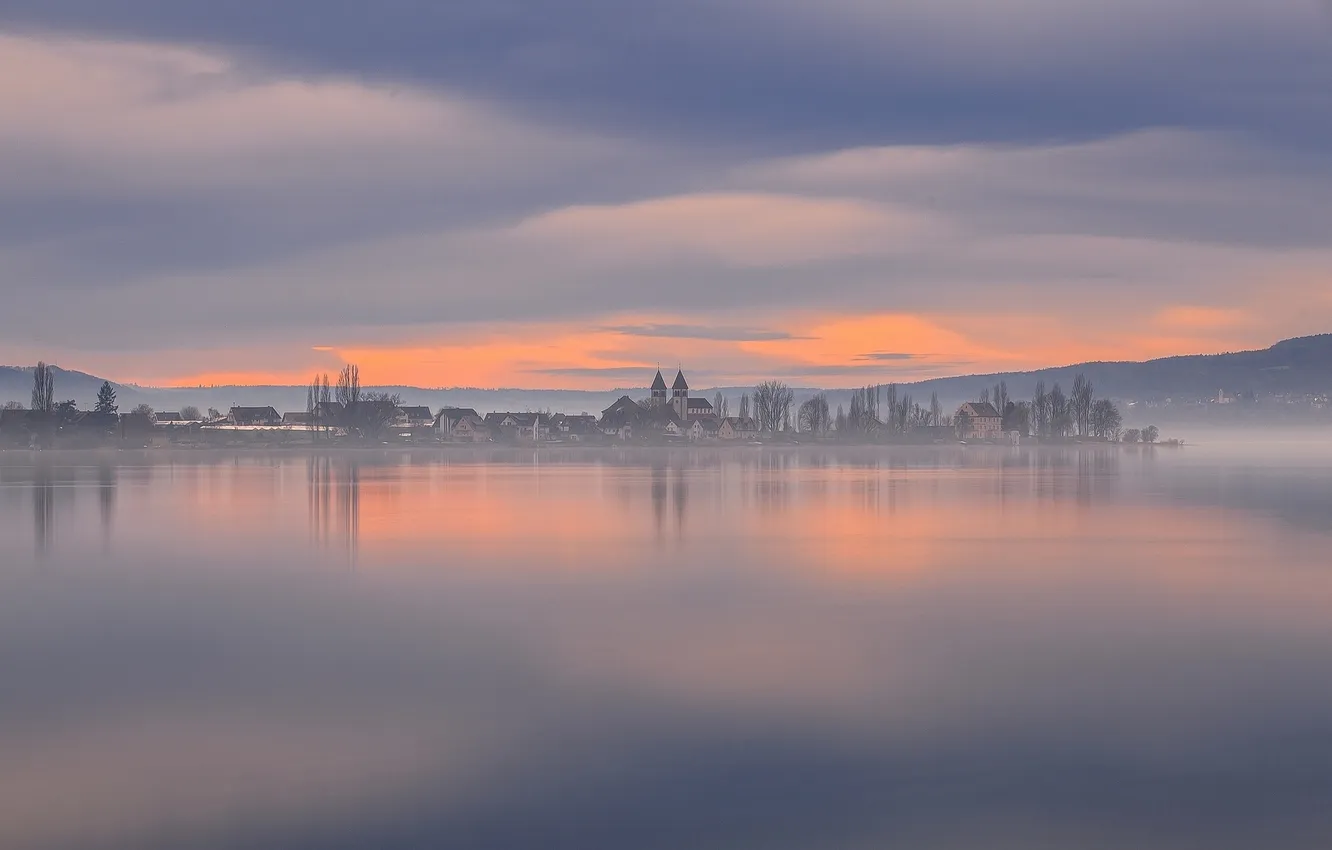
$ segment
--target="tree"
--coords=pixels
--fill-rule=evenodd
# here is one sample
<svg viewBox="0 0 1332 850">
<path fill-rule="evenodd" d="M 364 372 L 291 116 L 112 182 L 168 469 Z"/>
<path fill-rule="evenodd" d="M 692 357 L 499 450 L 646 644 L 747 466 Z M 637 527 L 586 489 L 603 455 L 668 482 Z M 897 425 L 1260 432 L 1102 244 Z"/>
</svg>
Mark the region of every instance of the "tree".
<svg viewBox="0 0 1332 850">
<path fill-rule="evenodd" d="M 68 421 L 74 418 L 78 411 L 76 400 L 71 399 L 63 401 L 56 405 L 55 412 L 62 421 Z"/>
<path fill-rule="evenodd" d="M 1024 401 L 1015 403 L 1010 401 L 1006 407 L 1003 427 L 1005 431 L 1016 431 L 1023 437 L 1029 436 L 1031 432 L 1031 404 Z"/>
<path fill-rule="evenodd" d="M 199 408 L 193 405 L 187 405 L 181 408 L 180 414 L 183 421 L 194 422 L 202 420 L 202 415 Z"/>
<path fill-rule="evenodd" d="M 798 412 L 798 424 L 799 430 L 817 435 L 825 434 L 831 425 L 830 410 L 826 393 L 818 393 L 800 405 Z"/>
<path fill-rule="evenodd" d="M 1048 401 L 1049 407 L 1049 432 L 1050 436 L 1062 439 L 1068 436 L 1072 428 L 1072 421 L 1069 402 L 1060 385 L 1056 382 L 1050 392 Z"/>
<path fill-rule="evenodd" d="M 118 408 L 116 402 L 116 391 L 109 382 L 104 382 L 99 390 L 94 409 L 96 413 L 107 414 L 113 414 L 117 412 Z"/>
<path fill-rule="evenodd" d="M 970 415 L 963 411 L 959 411 L 955 416 L 953 420 L 958 439 L 966 439 L 970 433 L 972 428 L 972 420 Z"/>
<path fill-rule="evenodd" d="M 713 410 L 714 414 L 720 417 L 725 417 L 724 408 L 725 400 L 719 389 L 714 395 L 713 404 Z"/>
<path fill-rule="evenodd" d="M 999 413 L 1003 415 L 1007 408 L 1010 402 L 1009 394 L 1006 381 L 1001 380 L 996 385 L 993 391 L 992 400 L 994 406 Z"/>
<path fill-rule="evenodd" d="M 933 392 L 931 396 L 930 407 L 930 425 L 936 427 L 941 424 L 942 408 L 937 392 Z"/>
<path fill-rule="evenodd" d="M 31 400 L 31 410 L 50 414 L 55 408 L 54 393 L 54 377 L 52 369 L 44 362 L 39 361 L 34 370 L 34 383 Z"/>
<path fill-rule="evenodd" d="M 754 409 L 760 430 L 776 431 L 782 428 L 789 418 L 790 409 L 794 399 L 794 393 L 785 383 L 775 380 L 771 380 L 760 383 L 754 390 Z"/>
<path fill-rule="evenodd" d="M 336 397 L 350 418 L 356 406 L 360 403 L 362 394 L 360 385 L 359 368 L 356 364 L 346 364 L 340 372 L 336 387 Z"/>
<path fill-rule="evenodd" d="M 218 409 L 210 407 L 207 412 L 207 418 L 210 422 L 218 420 L 224 417 Z"/>
<path fill-rule="evenodd" d="M 750 397 L 748 393 L 744 393 L 741 397 L 738 416 L 742 419 L 749 419 L 751 414 L 750 406 Z"/>
<path fill-rule="evenodd" d="M 1127 443 L 1138 443 L 1140 438 L 1140 433 L 1139 429 L 1129 429 L 1124 431 L 1122 437 L 1122 442 Z"/>
<path fill-rule="evenodd" d="M 1050 398 L 1046 391 L 1044 380 L 1037 382 L 1031 408 L 1032 425 L 1038 438 L 1048 438 L 1050 434 Z"/>
<path fill-rule="evenodd" d="M 984 388 L 980 394 L 978 401 L 981 404 L 990 404 L 990 392 L 989 388 Z"/>
<path fill-rule="evenodd" d="M 1069 411 L 1072 421 L 1076 426 L 1078 435 L 1084 437 L 1092 434 L 1092 410 L 1094 403 L 1094 392 L 1092 384 L 1083 373 L 1078 373 L 1075 377 L 1074 383 L 1069 398 Z"/>
<path fill-rule="evenodd" d="M 1154 425 L 1148 425 L 1142 432 L 1142 441 L 1145 443 L 1155 443 L 1159 436 L 1159 429 Z"/>
<path fill-rule="evenodd" d="M 132 410 L 133 415 L 146 417 L 150 418 L 154 416 L 154 411 L 152 407 L 145 403 L 141 403 Z"/>
<path fill-rule="evenodd" d="M 401 404 L 401 398 L 397 395 L 384 392 L 366 394 L 359 399 L 348 420 L 355 433 L 363 439 L 370 440 L 379 440 L 397 417 L 398 408 Z"/>
<path fill-rule="evenodd" d="M 1108 399 L 1100 399 L 1093 402 L 1089 417 L 1089 426 L 1093 436 L 1104 439 L 1114 438 L 1118 436 L 1122 426 L 1122 417 L 1119 411 L 1112 401 Z"/>
<path fill-rule="evenodd" d="M 842 405 L 838 404 L 833 426 L 839 435 L 843 433 L 847 426 L 847 418 Z"/>
<path fill-rule="evenodd" d="M 7 401 L 0 409 L 7 410 L 23 410 L 24 408 L 21 402 L 13 401 Z"/>
</svg>

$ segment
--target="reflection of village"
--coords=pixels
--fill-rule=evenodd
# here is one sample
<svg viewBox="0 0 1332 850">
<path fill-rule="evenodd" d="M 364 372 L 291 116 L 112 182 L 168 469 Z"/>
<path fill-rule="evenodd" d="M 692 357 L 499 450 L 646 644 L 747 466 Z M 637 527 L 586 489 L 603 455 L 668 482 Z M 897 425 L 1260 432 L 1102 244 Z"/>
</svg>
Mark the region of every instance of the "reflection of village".
<svg viewBox="0 0 1332 850">
<path fill-rule="evenodd" d="M 169 502 L 174 525 L 223 524 L 260 546 L 296 545 L 322 564 L 356 567 L 364 546 L 373 544 L 375 561 L 398 549 L 410 553 L 448 541 L 449 558 L 489 557 L 488 553 L 521 550 L 521 558 L 580 558 L 585 548 L 610 538 L 702 546 L 730 516 L 819 525 L 829 504 L 874 516 L 948 500 L 963 511 L 970 502 L 1091 503 L 1119 488 L 1120 454 L 1110 451 L 1072 447 L 1060 452 L 1013 450 L 978 455 L 947 447 L 918 447 L 909 453 L 886 455 L 871 448 L 783 449 L 735 453 L 720 447 L 684 447 L 664 452 L 600 453 L 591 468 L 579 449 L 534 452 L 531 448 L 495 446 L 473 461 L 451 462 L 434 452 L 392 450 L 377 456 L 318 455 L 299 459 L 236 458 L 225 462 L 169 464 L 123 468 L 112 462 L 78 466 L 0 464 L 0 504 L 10 525 L 29 511 L 36 554 L 65 547 L 110 544 L 116 522 L 153 524 L 167 519 L 157 513 Z M 290 540 L 293 492 L 304 492 L 307 542 Z M 134 496 L 128 505 L 117 503 L 128 474 Z M 102 530 L 97 540 L 91 539 L 93 503 Z M 987 473 L 976 478 L 934 474 L 971 470 Z"/>
</svg>

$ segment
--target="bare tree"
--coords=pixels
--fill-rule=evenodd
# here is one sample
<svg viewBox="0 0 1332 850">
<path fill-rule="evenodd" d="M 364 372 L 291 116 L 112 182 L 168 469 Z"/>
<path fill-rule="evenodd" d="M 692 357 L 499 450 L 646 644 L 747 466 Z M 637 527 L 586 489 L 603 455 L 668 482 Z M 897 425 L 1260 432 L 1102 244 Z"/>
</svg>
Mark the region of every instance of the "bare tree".
<svg viewBox="0 0 1332 850">
<path fill-rule="evenodd" d="M 933 392 L 931 396 L 930 405 L 930 420 L 929 425 L 937 427 L 941 424 L 942 408 L 937 392 Z"/>
<path fill-rule="evenodd" d="M 40 360 L 34 369 L 34 384 L 31 397 L 31 410 L 48 414 L 55 410 L 54 390 L 54 377 L 52 368 Z"/>
<path fill-rule="evenodd" d="M 1036 436 L 1040 438 L 1046 438 L 1050 436 L 1050 398 L 1046 391 L 1044 380 L 1037 382 L 1031 408 L 1032 422 Z"/>
<path fill-rule="evenodd" d="M 819 435 L 827 433 L 831 424 L 829 405 L 826 393 L 818 393 L 800 405 L 798 412 L 798 426 L 801 431 Z"/>
<path fill-rule="evenodd" d="M 981 393 L 978 400 L 980 404 L 990 404 L 990 392 L 989 388 L 984 388 Z"/>
<path fill-rule="evenodd" d="M 1124 443 L 1130 443 L 1135 444 L 1139 442 L 1141 433 L 1139 429 L 1135 429 L 1131 428 L 1124 431 L 1121 440 Z"/>
<path fill-rule="evenodd" d="M 207 421 L 213 422 L 223 418 L 223 416 L 217 408 L 210 407 L 207 412 Z"/>
<path fill-rule="evenodd" d="M 751 416 L 751 410 L 750 397 L 748 393 L 745 393 L 741 396 L 738 415 L 741 419 L 749 419 Z"/>
<path fill-rule="evenodd" d="M 1070 414 L 1080 436 L 1089 436 L 1092 432 L 1091 423 L 1094 394 L 1093 386 L 1083 373 L 1077 373 L 1069 398 Z"/>
<path fill-rule="evenodd" d="M 833 426 L 840 436 L 847 428 L 847 418 L 842 405 L 838 405 Z"/>
<path fill-rule="evenodd" d="M 724 397 L 719 389 L 715 394 L 713 400 L 713 413 L 718 416 L 723 416 Z"/>
<path fill-rule="evenodd" d="M 362 397 L 359 374 L 359 367 L 355 364 L 347 364 L 342 369 L 337 380 L 336 391 L 337 400 L 350 415 L 360 402 Z"/>
<path fill-rule="evenodd" d="M 1049 431 L 1051 436 L 1062 439 L 1068 436 L 1072 428 L 1072 421 L 1069 402 L 1057 381 L 1049 393 Z"/>
<path fill-rule="evenodd" d="M 1010 401 L 1009 394 L 1006 381 L 1001 380 L 996 385 L 993 391 L 992 401 L 996 409 L 1002 417 Z"/>
<path fill-rule="evenodd" d="M 1142 430 L 1141 436 L 1143 443 L 1155 443 L 1159 437 L 1159 429 L 1154 425 L 1150 425 Z"/>
<path fill-rule="evenodd" d="M 754 407 L 760 430 L 776 431 L 782 428 L 789 419 L 790 409 L 794 399 L 794 392 L 785 383 L 775 380 L 761 382 L 755 389 L 754 398 Z"/>
<path fill-rule="evenodd" d="M 24 408 L 21 402 L 13 401 L 6 401 L 0 409 L 7 410 L 23 410 Z"/>
<path fill-rule="evenodd" d="M 359 398 L 348 420 L 351 428 L 358 437 L 367 440 L 380 440 L 388 428 L 396 419 L 402 399 L 396 394 L 379 392 L 367 394 Z"/>
<path fill-rule="evenodd" d="M 181 419 L 188 422 L 195 422 L 202 420 L 202 415 L 199 408 L 193 405 L 186 405 L 180 410 Z"/>
<path fill-rule="evenodd" d="M 972 420 L 970 415 L 964 411 L 960 410 L 953 418 L 953 422 L 957 435 L 959 439 L 966 439 L 970 433 L 972 428 Z"/>
<path fill-rule="evenodd" d="M 1117 438 L 1122 427 L 1122 417 L 1119 411 L 1112 401 L 1108 399 L 1099 399 L 1093 403 L 1089 417 L 1091 434 L 1096 437 L 1106 439 Z"/>
<path fill-rule="evenodd" d="M 138 405 L 131 411 L 132 415 L 145 417 L 151 419 L 154 415 L 155 412 L 151 406 L 145 403 L 142 403 Z"/>
</svg>

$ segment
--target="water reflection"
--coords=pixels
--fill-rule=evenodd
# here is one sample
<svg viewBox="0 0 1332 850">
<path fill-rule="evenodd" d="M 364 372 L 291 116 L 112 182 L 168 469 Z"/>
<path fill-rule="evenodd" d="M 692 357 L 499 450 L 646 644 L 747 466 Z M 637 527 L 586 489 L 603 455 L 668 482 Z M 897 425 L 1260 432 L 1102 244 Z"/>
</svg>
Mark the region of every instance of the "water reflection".
<svg viewBox="0 0 1332 850">
<path fill-rule="evenodd" d="M 310 537 L 321 552 L 339 552 L 349 567 L 355 568 L 359 551 L 361 512 L 361 463 L 355 459 L 313 456 L 306 460 L 307 476 L 307 491 Z"/>
<path fill-rule="evenodd" d="M 0 572 L 0 847 L 343 848 L 370 846 L 525 848 L 1120 847 L 1184 848 L 1321 847 L 1332 832 L 1332 576 L 1325 564 L 1332 533 L 1309 521 L 1308 507 L 1328 509 L 1327 464 L 1298 466 L 1086 451 L 757 451 L 541 456 L 510 450 L 503 464 L 444 454 L 218 458 L 165 465 L 144 454 L 122 464 L 0 459 L 0 541 L 13 557 Z M 55 570 L 22 570 L 31 533 Z"/>
</svg>

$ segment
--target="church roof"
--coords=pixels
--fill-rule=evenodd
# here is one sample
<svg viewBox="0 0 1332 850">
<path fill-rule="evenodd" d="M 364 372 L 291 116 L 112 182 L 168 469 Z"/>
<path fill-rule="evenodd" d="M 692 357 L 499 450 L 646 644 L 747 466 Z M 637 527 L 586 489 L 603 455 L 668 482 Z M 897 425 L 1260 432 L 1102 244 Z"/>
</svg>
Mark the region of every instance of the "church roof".
<svg viewBox="0 0 1332 850">
<path fill-rule="evenodd" d="M 683 375 L 682 370 L 679 370 L 672 386 L 672 390 L 688 390 L 689 388 L 684 376 Z"/>
<path fill-rule="evenodd" d="M 667 386 L 660 370 L 658 368 L 654 381 L 652 382 L 651 389 L 655 391 L 658 390 L 666 390 Z"/>
</svg>

